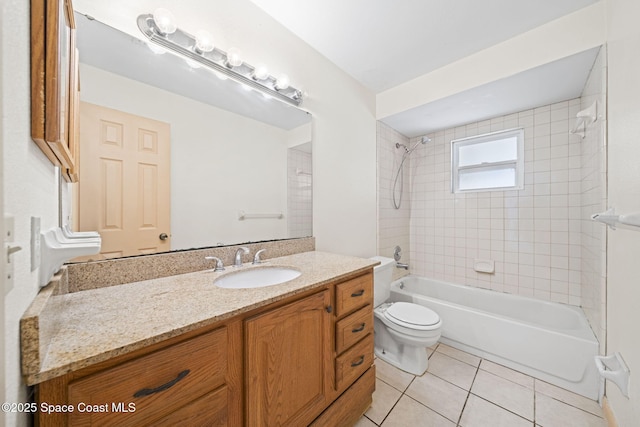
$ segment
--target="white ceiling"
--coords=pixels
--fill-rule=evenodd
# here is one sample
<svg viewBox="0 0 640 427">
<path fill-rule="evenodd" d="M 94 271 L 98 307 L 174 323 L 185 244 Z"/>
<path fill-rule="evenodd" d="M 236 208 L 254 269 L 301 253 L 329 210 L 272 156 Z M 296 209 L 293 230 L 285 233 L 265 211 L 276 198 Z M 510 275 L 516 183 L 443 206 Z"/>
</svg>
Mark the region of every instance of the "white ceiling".
<svg viewBox="0 0 640 427">
<path fill-rule="evenodd" d="M 379 93 L 594 3 L 599 0 L 245 0 L 235 8 L 241 11 L 249 1 L 292 32 L 375 93 Z M 381 119 L 404 135 L 413 136 L 579 96 L 597 53 L 596 49 L 549 64 Z M 219 18 L 221 13 L 227 20 L 240 19 L 235 9 L 220 10 L 217 4 L 208 0 L 150 0 L 99 2 L 88 0 L 75 0 L 77 10 L 99 17 L 104 14 L 107 22 L 125 22 L 133 28 L 119 28 L 132 34 L 137 31 L 132 17 L 160 6 L 169 7 L 188 28 L 196 28 L 211 21 L 212 14 Z M 225 34 L 214 34 L 218 40 Z"/>
<path fill-rule="evenodd" d="M 303 0 L 250 0 L 264 11 L 364 85 L 377 93 L 395 86 L 577 10 L 597 2 L 597 0 Z"/>
<path fill-rule="evenodd" d="M 250 0 L 275 19 L 365 86 L 378 93 L 408 81 L 594 3 L 598 0 L 371 0 Z M 597 48 L 554 62 L 381 119 L 381 120 L 403 134 L 410 137 L 573 98 L 579 97 L 598 52 Z"/>
<path fill-rule="evenodd" d="M 600 48 L 595 48 L 531 69 L 524 72 L 437 100 L 380 120 L 408 137 L 423 135 L 436 131 L 530 109 L 536 107 L 579 97 L 584 87 L 590 71 Z"/>
</svg>

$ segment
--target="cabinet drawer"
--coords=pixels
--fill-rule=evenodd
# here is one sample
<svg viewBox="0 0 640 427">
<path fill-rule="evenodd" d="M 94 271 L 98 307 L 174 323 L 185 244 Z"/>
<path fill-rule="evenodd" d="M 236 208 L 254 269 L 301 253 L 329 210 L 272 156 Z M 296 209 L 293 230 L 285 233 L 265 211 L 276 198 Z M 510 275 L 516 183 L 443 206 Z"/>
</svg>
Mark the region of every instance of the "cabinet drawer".
<svg viewBox="0 0 640 427">
<path fill-rule="evenodd" d="M 367 274 L 355 278 L 345 282 L 341 283 L 336 286 L 336 316 L 341 316 L 348 313 L 373 301 L 373 274 Z"/>
<path fill-rule="evenodd" d="M 373 356 L 374 338 L 373 334 L 370 334 L 336 359 L 336 385 L 337 389 L 341 389 L 345 386 L 349 385 L 373 364 Z"/>
<path fill-rule="evenodd" d="M 227 395 L 227 387 L 224 386 L 214 392 L 210 393 L 179 409 L 162 419 L 151 424 L 154 427 L 171 427 L 183 425 L 190 426 L 228 426 Z"/>
<path fill-rule="evenodd" d="M 83 412 L 75 411 L 69 414 L 70 425 L 113 425 L 124 426 L 148 424 L 190 403 L 198 398 L 224 384 L 227 370 L 227 331 L 225 327 L 199 336 L 109 369 L 70 383 L 68 387 L 69 403 L 77 408 L 80 403 L 91 405 L 105 405 L 109 410 L 105 412 Z M 129 404 L 135 404 L 135 412 L 118 412 L 113 410 L 113 404 L 127 408 Z"/>
<path fill-rule="evenodd" d="M 373 332 L 373 313 L 371 305 L 367 305 L 359 310 L 336 323 L 336 353 L 339 354 L 369 334 Z"/>
</svg>

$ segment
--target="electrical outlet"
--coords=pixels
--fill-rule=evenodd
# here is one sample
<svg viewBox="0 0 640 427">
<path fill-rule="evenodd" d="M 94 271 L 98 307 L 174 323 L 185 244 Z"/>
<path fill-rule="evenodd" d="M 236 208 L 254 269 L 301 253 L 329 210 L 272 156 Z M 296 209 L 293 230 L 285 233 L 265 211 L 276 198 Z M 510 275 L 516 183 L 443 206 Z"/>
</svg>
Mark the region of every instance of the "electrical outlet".
<svg viewBox="0 0 640 427">
<path fill-rule="evenodd" d="M 40 249 L 41 241 L 41 221 L 40 217 L 31 217 L 31 237 L 30 241 L 31 255 L 31 272 L 35 271 L 40 265 L 41 259 L 41 247 Z"/>
</svg>

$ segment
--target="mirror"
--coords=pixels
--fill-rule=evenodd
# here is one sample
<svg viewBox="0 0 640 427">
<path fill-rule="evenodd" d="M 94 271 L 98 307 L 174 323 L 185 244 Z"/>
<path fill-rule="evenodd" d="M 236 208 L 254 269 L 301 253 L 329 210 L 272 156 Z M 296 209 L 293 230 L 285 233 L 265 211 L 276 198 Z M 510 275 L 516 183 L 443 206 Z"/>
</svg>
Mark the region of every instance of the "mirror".
<svg viewBox="0 0 640 427">
<path fill-rule="evenodd" d="M 170 128 L 170 231 L 159 229 L 153 231 L 154 235 L 167 234 L 170 246 L 165 248 L 174 250 L 311 236 L 312 173 L 311 168 L 311 114 L 300 109 L 252 90 L 203 68 L 193 68 L 183 59 L 170 53 L 158 54 L 153 52 L 145 42 L 76 12 L 77 36 L 80 61 L 81 101 L 168 124 Z M 103 203 L 100 187 L 87 178 L 83 180 L 83 158 L 88 152 L 81 130 L 80 194 L 92 194 L 90 204 Z M 79 221 L 81 232 L 88 216 L 81 199 L 72 216 Z M 107 250 L 106 257 L 123 256 L 158 252 L 152 245 L 136 253 Z M 103 210 L 125 222 L 126 216 L 115 209 L 102 206 Z M 104 236 L 111 231 L 93 220 L 92 227 Z M 109 183 L 109 166 L 101 165 L 105 178 Z M 121 187 L 126 189 L 128 182 L 120 176 Z M 97 186 L 85 193 L 91 184 Z"/>
</svg>

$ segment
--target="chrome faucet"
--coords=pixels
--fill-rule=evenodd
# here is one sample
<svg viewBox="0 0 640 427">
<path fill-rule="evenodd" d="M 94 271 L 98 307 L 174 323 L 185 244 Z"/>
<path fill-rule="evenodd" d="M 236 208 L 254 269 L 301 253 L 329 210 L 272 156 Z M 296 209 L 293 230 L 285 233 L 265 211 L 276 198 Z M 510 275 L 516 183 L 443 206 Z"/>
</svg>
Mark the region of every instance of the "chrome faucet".
<svg viewBox="0 0 640 427">
<path fill-rule="evenodd" d="M 406 270 L 410 269 L 409 268 L 409 264 L 404 263 L 396 262 L 396 267 L 398 268 L 402 268 Z"/>
<path fill-rule="evenodd" d="M 249 253 L 249 249 L 245 247 L 242 247 L 238 248 L 235 254 L 233 267 L 237 267 L 242 266 L 243 262 L 242 261 L 242 256 L 243 254 L 247 254 Z"/>
<path fill-rule="evenodd" d="M 262 259 L 261 261 L 260 256 L 264 251 L 265 253 L 265 249 L 260 249 L 255 253 L 252 264 L 258 264 L 262 263 Z"/>
</svg>

